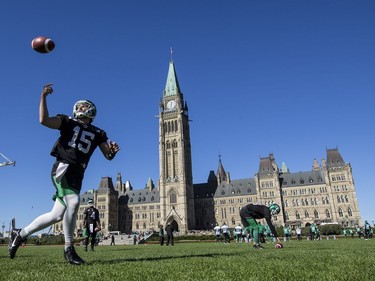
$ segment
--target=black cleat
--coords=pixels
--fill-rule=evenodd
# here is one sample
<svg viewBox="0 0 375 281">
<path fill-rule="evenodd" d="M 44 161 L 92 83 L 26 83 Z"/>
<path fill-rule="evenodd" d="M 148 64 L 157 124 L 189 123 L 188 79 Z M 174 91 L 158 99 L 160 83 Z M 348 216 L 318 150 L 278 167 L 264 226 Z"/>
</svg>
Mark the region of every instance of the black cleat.
<svg viewBox="0 0 375 281">
<path fill-rule="evenodd" d="M 262 246 L 258 244 L 254 244 L 253 247 L 255 249 L 257 249 L 260 250 L 264 248 Z"/>
<path fill-rule="evenodd" d="M 64 256 L 65 260 L 66 260 L 72 264 L 76 265 L 80 265 L 84 263 L 84 260 L 79 257 L 75 250 L 73 246 L 69 246 L 66 251 L 65 249 L 64 252 Z"/>
<path fill-rule="evenodd" d="M 14 258 L 19 247 L 22 243 L 26 241 L 26 238 L 22 238 L 20 235 L 20 233 L 21 229 L 13 229 L 11 235 L 11 240 L 10 238 L 8 249 L 9 247 L 9 255 L 12 260 Z"/>
</svg>

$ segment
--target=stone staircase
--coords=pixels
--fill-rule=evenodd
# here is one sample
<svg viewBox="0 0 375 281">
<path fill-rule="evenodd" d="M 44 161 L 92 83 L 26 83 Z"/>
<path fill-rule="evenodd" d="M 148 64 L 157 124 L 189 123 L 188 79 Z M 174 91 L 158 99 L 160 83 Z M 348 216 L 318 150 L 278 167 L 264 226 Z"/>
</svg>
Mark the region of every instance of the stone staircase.
<svg viewBox="0 0 375 281">
<path fill-rule="evenodd" d="M 118 235 L 114 235 L 115 239 L 115 245 L 134 245 L 134 240 L 132 235 L 131 234 L 129 238 L 129 235 L 125 234 L 122 234 Z M 104 239 L 98 244 L 101 245 L 110 245 L 111 243 L 111 237 L 106 238 L 108 239 Z"/>
</svg>

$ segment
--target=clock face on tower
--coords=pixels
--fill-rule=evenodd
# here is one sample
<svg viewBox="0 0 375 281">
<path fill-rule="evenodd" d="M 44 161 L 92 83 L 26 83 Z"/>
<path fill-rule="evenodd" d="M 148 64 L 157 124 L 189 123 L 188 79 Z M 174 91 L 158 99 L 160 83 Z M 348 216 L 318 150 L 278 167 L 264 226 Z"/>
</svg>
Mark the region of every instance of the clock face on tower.
<svg viewBox="0 0 375 281">
<path fill-rule="evenodd" d="M 169 101 L 168 101 L 167 105 L 167 109 L 171 109 L 170 110 L 175 108 L 176 104 L 177 103 L 173 100 Z"/>
</svg>

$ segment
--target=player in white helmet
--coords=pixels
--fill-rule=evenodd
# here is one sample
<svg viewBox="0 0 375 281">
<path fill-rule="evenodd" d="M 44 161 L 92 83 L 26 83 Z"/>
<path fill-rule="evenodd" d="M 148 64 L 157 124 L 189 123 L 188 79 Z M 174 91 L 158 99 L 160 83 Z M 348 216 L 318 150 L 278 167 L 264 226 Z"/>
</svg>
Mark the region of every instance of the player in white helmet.
<svg viewBox="0 0 375 281">
<path fill-rule="evenodd" d="M 111 161 L 120 149 L 117 143 L 109 141 L 106 132 L 96 127 L 91 124 L 96 116 L 96 107 L 91 101 L 85 100 L 81 100 L 76 103 L 73 108 L 73 118 L 63 115 L 49 116 L 46 98 L 53 93 L 52 84 L 48 84 L 43 87 L 40 99 L 39 110 L 39 120 L 42 125 L 52 129 L 56 129 L 60 131 L 60 136 L 53 147 L 51 153 L 56 159 L 52 169 L 51 176 L 56 192 L 53 198 L 55 202 L 51 211 L 38 217 L 27 226 L 22 229 L 16 229 L 12 230 L 9 246 L 9 254 L 11 259 L 14 258 L 18 248 L 26 239 L 30 235 L 62 220 L 63 224 L 65 244 L 64 251 L 64 256 L 66 260 L 72 264 L 80 265 L 85 262 L 78 255 L 75 250 L 73 243 L 74 230 L 76 225 L 76 216 L 78 211 L 80 200 L 79 196 L 86 167 L 95 149 L 99 147 L 105 158 Z"/>
</svg>

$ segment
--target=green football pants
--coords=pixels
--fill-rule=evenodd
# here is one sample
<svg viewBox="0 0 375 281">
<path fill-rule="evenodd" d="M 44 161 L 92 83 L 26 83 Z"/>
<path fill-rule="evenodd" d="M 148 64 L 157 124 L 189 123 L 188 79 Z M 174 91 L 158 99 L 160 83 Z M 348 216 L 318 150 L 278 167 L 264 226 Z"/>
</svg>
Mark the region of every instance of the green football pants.
<svg viewBox="0 0 375 281">
<path fill-rule="evenodd" d="M 252 218 L 246 218 L 246 220 L 248 224 L 247 229 L 248 229 L 251 236 L 256 244 L 260 243 L 259 242 L 259 230 L 257 222 Z"/>
</svg>

